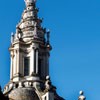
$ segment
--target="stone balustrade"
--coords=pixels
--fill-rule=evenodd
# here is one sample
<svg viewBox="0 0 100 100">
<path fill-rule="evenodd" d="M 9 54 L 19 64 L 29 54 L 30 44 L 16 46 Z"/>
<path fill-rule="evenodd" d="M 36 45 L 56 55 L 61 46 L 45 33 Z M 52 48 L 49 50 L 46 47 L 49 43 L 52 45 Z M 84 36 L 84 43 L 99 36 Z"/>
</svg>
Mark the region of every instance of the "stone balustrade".
<svg viewBox="0 0 100 100">
<path fill-rule="evenodd" d="M 5 94 L 11 91 L 12 90 L 16 89 L 17 88 L 25 88 L 29 87 L 27 88 L 35 87 L 36 83 L 44 83 L 41 81 L 31 81 L 25 80 L 27 81 L 23 81 L 15 82 L 16 83 L 12 82 L 5 86 L 3 93 Z"/>
</svg>

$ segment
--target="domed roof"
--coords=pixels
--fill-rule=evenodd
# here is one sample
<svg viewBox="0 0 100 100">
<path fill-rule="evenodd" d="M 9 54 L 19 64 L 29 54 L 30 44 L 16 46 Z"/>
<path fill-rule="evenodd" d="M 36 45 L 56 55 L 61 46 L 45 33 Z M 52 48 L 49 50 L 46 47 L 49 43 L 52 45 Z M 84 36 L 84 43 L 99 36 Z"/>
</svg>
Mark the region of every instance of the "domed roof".
<svg viewBox="0 0 100 100">
<path fill-rule="evenodd" d="M 33 88 L 19 88 L 12 90 L 10 94 L 9 95 L 9 99 L 14 100 L 39 100 L 39 98 L 35 92 Z"/>
</svg>

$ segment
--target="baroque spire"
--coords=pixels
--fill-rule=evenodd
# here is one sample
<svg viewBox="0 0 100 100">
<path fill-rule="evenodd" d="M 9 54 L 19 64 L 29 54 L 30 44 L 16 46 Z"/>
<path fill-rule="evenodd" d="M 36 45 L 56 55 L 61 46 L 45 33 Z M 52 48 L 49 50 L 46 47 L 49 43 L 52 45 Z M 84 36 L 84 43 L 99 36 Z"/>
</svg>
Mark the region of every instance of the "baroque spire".
<svg viewBox="0 0 100 100">
<path fill-rule="evenodd" d="M 26 5 L 26 6 L 22 14 L 22 16 L 20 22 L 17 24 L 16 29 L 16 35 L 14 40 L 16 41 L 20 40 L 18 39 L 25 41 L 23 42 L 27 42 L 33 39 L 33 40 L 42 41 L 40 42 L 45 42 L 45 34 L 46 32 L 45 27 L 44 29 L 41 25 L 42 21 L 43 20 L 38 17 L 38 13 L 39 9 L 37 8 L 36 7 L 36 0 L 24 0 Z"/>
<path fill-rule="evenodd" d="M 28 75 L 34 76 L 34 77 L 38 75 L 39 77 L 45 80 L 45 78 L 48 74 L 49 76 L 49 58 L 50 54 L 49 52 L 51 49 L 52 48 L 50 44 L 50 31 L 46 31 L 46 28 L 43 28 L 41 25 L 42 21 L 43 20 L 38 17 L 38 12 L 39 10 L 36 6 L 36 0 L 24 0 L 26 5 L 26 6 L 22 14 L 22 16 L 20 22 L 17 24 L 16 29 L 16 33 L 11 35 L 11 47 L 9 48 L 11 55 L 11 79 L 16 80 L 15 76 L 16 78 L 17 76 L 17 81 L 21 79 L 22 76 L 30 76 Z M 25 63 L 26 61 L 27 63 Z M 25 65 L 27 64 L 27 66 Z"/>
<path fill-rule="evenodd" d="M 21 20 L 20 21 L 17 25 L 15 34 L 12 34 L 11 37 L 11 45 L 9 49 L 11 57 L 10 56 L 11 60 L 10 82 L 5 86 L 3 94 L 7 96 L 12 100 L 62 100 L 64 99 L 57 95 L 56 91 L 56 87 L 54 87 L 51 83 L 51 81 L 49 75 L 49 60 L 51 47 L 50 42 L 50 31 L 46 31 L 46 28 L 43 28 L 41 25 L 42 21 L 43 20 L 38 17 L 38 11 L 39 11 L 36 7 L 36 0 L 25 0 L 26 7 L 25 8 L 22 14 Z"/>
</svg>

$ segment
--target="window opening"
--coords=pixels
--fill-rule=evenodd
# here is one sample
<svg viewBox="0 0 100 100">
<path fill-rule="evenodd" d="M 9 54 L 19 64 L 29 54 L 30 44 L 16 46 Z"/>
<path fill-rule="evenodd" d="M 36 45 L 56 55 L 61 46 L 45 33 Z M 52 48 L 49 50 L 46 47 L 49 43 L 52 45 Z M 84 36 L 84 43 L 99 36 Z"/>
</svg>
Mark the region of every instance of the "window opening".
<svg viewBox="0 0 100 100">
<path fill-rule="evenodd" d="M 30 57 L 24 57 L 24 76 L 28 76 L 29 75 L 30 63 Z"/>
</svg>

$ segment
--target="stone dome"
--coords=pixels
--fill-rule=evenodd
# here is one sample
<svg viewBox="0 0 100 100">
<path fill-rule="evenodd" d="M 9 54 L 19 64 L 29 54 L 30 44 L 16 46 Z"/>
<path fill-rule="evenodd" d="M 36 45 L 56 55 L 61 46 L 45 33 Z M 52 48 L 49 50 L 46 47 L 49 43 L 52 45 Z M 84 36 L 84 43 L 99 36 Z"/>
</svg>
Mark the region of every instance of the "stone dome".
<svg viewBox="0 0 100 100">
<path fill-rule="evenodd" d="M 36 93 L 33 88 L 19 88 L 12 90 L 9 95 L 9 99 L 12 100 L 39 100 L 39 98 L 37 94 Z"/>
</svg>

